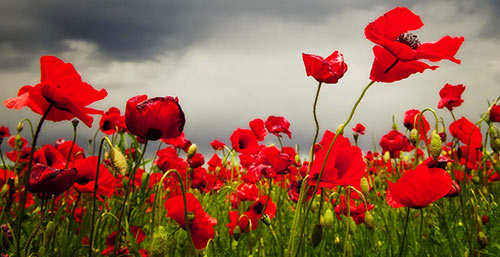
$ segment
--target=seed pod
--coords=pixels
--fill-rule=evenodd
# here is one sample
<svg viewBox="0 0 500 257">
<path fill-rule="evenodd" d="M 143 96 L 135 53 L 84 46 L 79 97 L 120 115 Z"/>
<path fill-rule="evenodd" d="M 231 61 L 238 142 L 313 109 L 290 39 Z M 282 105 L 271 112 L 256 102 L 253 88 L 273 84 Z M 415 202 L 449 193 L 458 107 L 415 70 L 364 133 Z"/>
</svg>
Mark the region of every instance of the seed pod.
<svg viewBox="0 0 500 257">
<path fill-rule="evenodd" d="M 271 220 L 268 214 L 263 214 L 261 218 L 261 220 L 265 225 L 270 226 L 271 224 Z"/>
<path fill-rule="evenodd" d="M 23 123 L 21 122 L 19 122 L 17 126 L 17 128 L 16 128 L 18 133 L 22 131 L 24 126 L 23 127 Z"/>
<path fill-rule="evenodd" d="M 441 138 L 438 133 L 433 133 L 431 138 L 430 147 L 430 153 L 434 160 L 438 160 L 436 159 L 440 156 L 442 149 L 442 143 Z"/>
<path fill-rule="evenodd" d="M 296 154 L 294 158 L 295 162 L 296 163 L 300 163 L 300 155 L 298 154 Z"/>
<path fill-rule="evenodd" d="M 352 218 L 353 217 L 347 217 L 348 221 L 349 231 L 350 234 L 355 234 L 356 230 L 357 230 L 357 226 L 355 222 Z"/>
<path fill-rule="evenodd" d="M 365 197 L 366 196 L 369 194 L 370 188 L 368 181 L 366 177 L 362 177 L 360 183 L 361 191 Z"/>
<path fill-rule="evenodd" d="M 125 157 L 117 146 L 115 146 L 110 150 L 109 155 L 111 161 L 111 165 L 114 171 L 119 173 L 125 176 L 127 172 L 128 168 L 128 166 L 127 161 Z"/>
<path fill-rule="evenodd" d="M 374 229 L 375 227 L 375 221 L 373 216 L 370 211 L 366 211 L 365 214 L 365 226 L 369 229 Z"/>
<path fill-rule="evenodd" d="M 233 236 L 236 241 L 238 241 L 241 237 L 242 234 L 241 231 L 240 227 L 237 225 L 236 225 L 233 231 Z"/>
<path fill-rule="evenodd" d="M 498 153 L 499 151 L 500 153 L 500 138 L 498 137 L 494 138 L 491 138 L 490 145 L 493 151 Z"/>
<path fill-rule="evenodd" d="M 322 233 L 323 235 L 322 227 L 320 224 L 316 224 L 313 229 L 311 236 L 311 241 L 313 248 L 316 248 L 318 246 L 322 239 Z"/>
<path fill-rule="evenodd" d="M 55 234 L 57 227 L 54 221 L 49 221 L 46 226 L 44 234 L 43 245 L 46 246 L 47 246 L 50 241 Z"/>
<path fill-rule="evenodd" d="M 390 152 L 386 151 L 383 156 L 384 163 L 386 163 L 390 161 L 391 159 Z"/>
</svg>

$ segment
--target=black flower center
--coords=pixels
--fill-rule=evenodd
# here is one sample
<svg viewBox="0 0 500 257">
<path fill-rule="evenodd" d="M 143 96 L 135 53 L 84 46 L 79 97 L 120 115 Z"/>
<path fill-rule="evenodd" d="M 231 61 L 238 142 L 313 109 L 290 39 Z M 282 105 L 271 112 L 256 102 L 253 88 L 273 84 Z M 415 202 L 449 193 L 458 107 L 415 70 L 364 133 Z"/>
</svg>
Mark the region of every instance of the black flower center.
<svg viewBox="0 0 500 257">
<path fill-rule="evenodd" d="M 417 35 L 415 35 L 411 33 L 402 33 L 404 34 L 400 34 L 397 38 L 396 41 L 409 45 L 411 48 L 415 50 L 416 49 L 421 45 L 420 41 L 418 39 Z"/>
<path fill-rule="evenodd" d="M 253 206 L 254 213 L 259 214 L 261 214 L 263 210 L 264 206 L 264 204 L 260 202 L 257 203 L 257 204 Z"/>
<path fill-rule="evenodd" d="M 149 128 L 147 131 L 146 135 L 146 139 L 155 141 L 156 140 L 160 139 L 162 135 L 162 131 L 158 129 L 154 128 Z"/>
</svg>

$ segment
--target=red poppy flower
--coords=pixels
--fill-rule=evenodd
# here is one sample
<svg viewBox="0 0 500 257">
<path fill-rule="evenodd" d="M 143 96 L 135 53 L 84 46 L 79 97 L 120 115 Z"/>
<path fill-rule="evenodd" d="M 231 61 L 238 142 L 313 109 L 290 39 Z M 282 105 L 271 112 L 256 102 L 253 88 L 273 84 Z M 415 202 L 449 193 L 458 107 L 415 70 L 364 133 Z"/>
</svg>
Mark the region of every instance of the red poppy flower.
<svg viewBox="0 0 500 257">
<path fill-rule="evenodd" d="M 192 193 L 186 193 L 186 205 L 188 216 L 193 217 L 188 221 L 192 242 L 197 250 L 205 248 L 209 240 L 214 237 L 214 227 L 217 223 L 216 219 L 212 217 L 204 211 L 198 199 Z M 182 194 L 168 199 L 165 203 L 165 207 L 167 211 L 167 215 L 178 223 L 183 228 L 187 227 L 184 214 L 184 204 Z"/>
<path fill-rule="evenodd" d="M 10 137 L 10 135 L 9 128 L 4 126 L 1 126 L 0 129 L 0 138 L 9 137 Z"/>
<path fill-rule="evenodd" d="M 230 138 L 230 140 L 232 144 L 232 148 L 236 151 L 240 153 L 249 154 L 256 154 L 260 149 L 260 148 L 259 144 L 255 135 L 251 130 L 238 128 L 232 134 Z"/>
<path fill-rule="evenodd" d="M 340 185 L 351 185 L 358 184 L 361 178 L 365 174 L 366 164 L 363 159 L 362 153 L 359 147 L 351 145 L 349 140 L 341 135 L 340 134 L 337 138 L 329 155 L 318 187 L 324 187 L 331 188 Z M 312 164 L 309 176 L 310 178 L 309 185 L 316 185 L 318 177 L 320 173 L 328 151 L 335 134 L 327 130 L 324 134 L 322 139 L 319 143 L 320 147 L 315 152 L 315 158 Z"/>
<path fill-rule="evenodd" d="M 354 133 L 357 133 L 363 135 L 365 134 L 365 126 L 359 123 L 357 123 L 355 127 L 352 129 Z"/>
<path fill-rule="evenodd" d="M 41 82 L 34 86 L 25 86 L 20 89 L 17 97 L 11 98 L 4 101 L 4 105 L 9 108 L 20 109 L 27 106 L 36 113 L 43 115 L 51 104 L 53 107 L 45 119 L 53 121 L 70 120 L 76 117 L 82 121 L 90 128 L 94 119 L 88 114 L 99 114 L 103 112 L 91 108 L 87 108 L 86 106 L 107 96 L 107 92 L 103 89 L 98 91 L 87 83 L 83 82 L 79 74 L 77 73 L 72 64 L 66 63 L 54 56 L 43 56 L 40 58 L 41 68 Z"/>
<path fill-rule="evenodd" d="M 289 129 L 290 125 L 289 121 L 285 118 L 280 116 L 269 116 L 265 122 L 266 129 L 271 133 L 279 137 L 281 137 L 280 133 L 286 133 L 291 140 L 291 133 Z"/>
<path fill-rule="evenodd" d="M 459 141 L 473 148 L 477 148 L 481 147 L 482 143 L 482 135 L 478 127 L 474 125 L 474 124 L 464 117 L 460 118 L 462 119 L 457 120 L 450 124 L 449 129 L 452 136 L 459 139 Z"/>
<path fill-rule="evenodd" d="M 67 159 L 70 154 L 70 149 L 71 151 L 71 155 L 70 162 L 72 162 L 76 159 L 81 159 L 85 158 L 85 156 L 83 148 L 77 145 L 77 144 L 70 140 L 71 141 L 66 141 L 61 144 L 57 145 L 56 148 L 62 155 L 63 156 Z"/>
<path fill-rule="evenodd" d="M 126 130 L 125 117 L 120 115 L 120 111 L 119 109 L 115 107 L 111 107 L 108 111 L 103 114 L 100 120 L 100 129 L 104 134 L 109 135 L 113 134 L 120 131 L 124 131 Z"/>
<path fill-rule="evenodd" d="M 351 198 L 350 199 L 350 204 L 349 209 L 350 215 L 355 222 L 355 223 L 359 225 L 359 224 L 364 223 L 365 215 L 365 214 L 367 210 L 371 210 L 374 208 L 374 204 L 368 204 L 368 208 L 367 209 L 363 201 L 361 201 L 357 206 L 355 201 Z M 348 210 L 346 204 L 346 200 L 344 195 L 342 195 L 340 199 L 341 203 L 336 205 L 335 208 L 335 213 L 338 219 L 341 220 L 341 218 L 340 214 L 344 214 L 342 215 L 346 216 L 348 215 Z"/>
<path fill-rule="evenodd" d="M 259 194 L 258 189 L 256 185 L 252 183 L 242 183 L 237 189 L 237 195 L 239 200 L 242 201 L 255 201 L 258 197 Z"/>
<path fill-rule="evenodd" d="M 367 39 L 378 45 L 373 48 L 375 59 L 371 69 L 370 79 L 381 82 L 392 82 L 406 78 L 415 73 L 422 72 L 427 69 L 435 70 L 439 66 L 431 66 L 418 60 L 425 59 L 434 62 L 444 59 L 460 64 L 460 61 L 454 57 L 464 40 L 464 37 L 455 37 L 445 36 L 436 42 L 420 43 L 416 36 L 407 32 L 419 29 L 424 25 L 419 17 L 405 7 L 397 7 L 367 25 L 365 29 L 365 35 Z"/>
<path fill-rule="evenodd" d="M 307 76 L 311 76 L 315 78 L 318 82 L 332 84 L 337 83 L 339 79 L 343 77 L 343 76 L 347 70 L 347 65 L 344 61 L 343 55 L 340 52 L 336 51 L 329 56 L 325 59 L 323 57 L 315 55 L 302 53 L 302 56 L 306 71 Z"/>
<path fill-rule="evenodd" d="M 129 99 L 127 102 L 125 114 L 125 120 L 127 127 L 131 133 L 144 139 L 153 140 L 172 138 L 180 136 L 183 130 L 185 122 L 184 114 L 176 98 L 170 97 L 157 97 L 148 99 L 146 95 L 139 95 Z"/>
<path fill-rule="evenodd" d="M 78 159 L 75 161 L 74 168 L 78 171 L 77 176 L 76 182 L 73 186 L 78 192 L 85 193 L 93 193 L 95 185 L 95 180 L 97 164 L 97 156 L 93 156 L 85 159 Z M 110 196 L 114 193 L 116 185 L 116 179 L 111 173 L 108 168 L 101 163 L 99 167 L 99 172 L 97 194 L 101 196 Z"/>
<path fill-rule="evenodd" d="M 220 150 L 224 149 L 225 145 L 224 143 L 218 140 L 213 140 L 210 144 L 214 150 Z"/>
<path fill-rule="evenodd" d="M 388 180 L 390 194 L 395 202 L 404 206 L 417 209 L 426 207 L 430 203 L 434 202 L 443 197 L 449 192 L 452 186 L 452 179 L 446 171 L 440 168 L 429 168 L 425 165 L 418 165 L 415 170 L 407 170 L 397 182 L 393 183 Z"/>
<path fill-rule="evenodd" d="M 410 142 L 408 138 L 403 134 L 398 131 L 394 130 L 393 130 L 388 133 L 384 135 L 381 139 L 379 143 L 383 150 L 383 151 L 387 151 L 391 153 L 393 156 L 399 153 L 399 151 L 403 151 L 407 150 L 410 146 Z"/>
<path fill-rule="evenodd" d="M 298 202 L 300 196 L 300 192 L 303 181 L 304 180 L 300 180 L 296 181 L 296 180 L 291 181 L 291 182 L 287 191 L 290 198 L 290 199 L 296 203 Z M 306 194 L 306 201 L 310 200 L 311 199 L 314 192 L 313 187 L 309 187 L 309 189 Z"/>
<path fill-rule="evenodd" d="M 116 239 L 117 232 L 115 231 L 111 233 L 111 234 L 107 236 L 105 241 L 107 248 L 100 253 L 103 255 L 108 256 L 114 252 L 114 248 Z M 130 231 L 132 235 L 136 240 L 136 244 L 140 244 L 141 242 L 145 240 L 146 235 L 145 233 L 140 227 L 131 225 L 133 226 L 130 226 Z M 130 250 L 126 247 L 122 247 L 122 248 L 117 250 L 117 254 L 120 256 L 131 256 Z M 145 257 L 150 255 L 146 253 L 144 249 L 140 249 L 139 251 L 141 255 L 141 256 Z"/>
<path fill-rule="evenodd" d="M 192 144 L 192 142 L 186 138 L 184 132 L 182 132 L 181 135 L 173 138 L 162 139 L 162 142 L 171 145 L 175 148 L 182 149 L 186 154 L 189 148 Z"/>
<path fill-rule="evenodd" d="M 167 147 L 167 148 L 162 149 L 157 152 L 158 159 L 154 162 L 162 171 L 166 172 L 171 169 L 175 169 L 176 170 L 182 174 L 185 174 L 187 166 L 187 162 L 183 159 L 179 157 L 178 156 L 176 151 L 175 148 L 171 147 Z"/>
<path fill-rule="evenodd" d="M 490 108 L 489 117 L 490 121 L 495 122 L 500 122 L 500 105 L 495 105 L 497 104 L 493 105 L 491 109 Z"/>
<path fill-rule="evenodd" d="M 459 106 L 463 103 L 463 99 L 461 99 L 461 96 L 465 89 L 465 88 L 466 87 L 461 84 L 456 85 L 452 85 L 447 83 L 440 91 L 439 94 L 441 98 L 438 104 L 438 108 L 441 109 L 445 107 L 450 111 L 452 111 L 454 107 L 458 107 Z"/>
<path fill-rule="evenodd" d="M 62 155 L 62 153 L 53 146 L 48 144 L 46 144 L 41 148 L 36 151 L 34 155 L 34 163 L 38 163 L 43 164 L 49 166 L 53 168 L 60 169 L 64 168 L 66 165 L 67 155 L 66 157 Z"/>
<path fill-rule="evenodd" d="M 263 120 L 259 118 L 258 118 L 249 122 L 249 126 L 252 131 L 255 135 L 258 141 L 260 141 L 264 140 L 264 139 L 267 134 L 267 132 L 265 128 L 265 124 Z"/>
<path fill-rule="evenodd" d="M 73 168 L 74 169 L 56 169 L 40 163 L 34 165 L 31 171 L 28 185 L 27 189 L 32 193 L 37 193 L 43 197 L 47 197 L 51 195 L 57 196 L 71 187 L 75 181 L 77 176 L 77 170 Z"/>
</svg>

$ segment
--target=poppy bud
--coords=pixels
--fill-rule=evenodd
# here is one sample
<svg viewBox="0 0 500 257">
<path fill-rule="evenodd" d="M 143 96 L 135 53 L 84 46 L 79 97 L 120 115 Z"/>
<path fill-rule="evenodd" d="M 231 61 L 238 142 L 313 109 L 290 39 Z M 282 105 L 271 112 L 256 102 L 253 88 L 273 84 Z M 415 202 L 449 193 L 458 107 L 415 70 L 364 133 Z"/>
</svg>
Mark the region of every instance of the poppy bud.
<svg viewBox="0 0 500 257">
<path fill-rule="evenodd" d="M 296 154 L 294 160 L 295 158 L 295 163 L 300 163 L 300 155 L 298 154 Z"/>
<path fill-rule="evenodd" d="M 150 255 L 152 257 L 159 257 L 168 256 L 171 251 L 171 247 L 176 245 L 175 238 L 176 237 L 168 237 L 168 234 L 163 226 L 160 226 L 155 232 L 152 239 Z"/>
<path fill-rule="evenodd" d="M 351 234 L 355 234 L 356 230 L 357 230 L 357 226 L 355 222 L 352 218 L 353 217 L 347 217 L 347 220 L 349 228 L 349 233 Z"/>
<path fill-rule="evenodd" d="M 334 215 L 332 210 L 331 209 L 327 209 L 323 215 L 324 225 L 326 229 L 331 228 L 333 227 L 334 219 Z"/>
<path fill-rule="evenodd" d="M 346 249 L 345 248 L 346 256 L 353 256 L 353 253 L 352 244 L 349 243 L 345 245 Z"/>
<path fill-rule="evenodd" d="M 311 206 L 311 211 L 316 212 L 319 208 L 319 203 L 317 202 L 313 202 L 313 204 Z"/>
<path fill-rule="evenodd" d="M 386 151 L 383 156 L 384 163 L 387 163 L 391 160 L 390 153 L 389 151 Z"/>
<path fill-rule="evenodd" d="M 343 126 L 345 125 L 343 123 L 341 124 L 337 127 L 336 134 L 343 135 L 344 130 Z"/>
<path fill-rule="evenodd" d="M 3 199 L 4 197 L 8 192 L 9 188 L 7 183 L 5 183 L 2 187 L 0 193 L 0 199 Z"/>
<path fill-rule="evenodd" d="M 481 248 L 485 248 L 488 244 L 488 239 L 484 232 L 482 231 L 480 231 L 478 235 L 478 241 L 481 247 Z"/>
<path fill-rule="evenodd" d="M 195 217 L 195 213 L 193 212 L 187 212 L 187 218 L 188 224 L 190 224 L 194 221 Z"/>
<path fill-rule="evenodd" d="M 313 229 L 311 236 L 311 241 L 313 248 L 316 248 L 318 246 L 322 239 L 322 233 L 323 235 L 322 227 L 320 224 L 316 224 Z"/>
<path fill-rule="evenodd" d="M 233 236 L 236 241 L 238 241 L 241 237 L 242 234 L 241 231 L 240 227 L 237 225 L 236 225 L 233 231 Z"/>
<path fill-rule="evenodd" d="M 380 187 L 381 183 L 381 180 L 379 176 L 376 176 L 374 180 L 374 183 L 377 188 Z"/>
<path fill-rule="evenodd" d="M 340 240 L 339 236 L 336 236 L 334 240 L 334 244 L 336 245 L 340 244 Z"/>
<path fill-rule="evenodd" d="M 48 244 L 52 238 L 55 234 L 57 227 L 55 222 L 51 221 L 49 221 L 46 226 L 46 228 L 44 234 L 43 242 L 43 246 L 46 247 L 48 246 Z"/>
<path fill-rule="evenodd" d="M 21 134 L 17 134 L 15 137 L 15 146 L 20 149 L 23 147 L 24 143 L 21 136 L 19 135 Z"/>
<path fill-rule="evenodd" d="M 370 211 L 366 211 L 365 214 L 365 226 L 369 229 L 374 229 L 375 227 L 375 221 L 373 216 Z"/>
<path fill-rule="evenodd" d="M 488 132 L 491 138 L 496 138 L 498 136 L 497 133 L 496 129 L 495 128 L 492 124 L 489 128 Z"/>
<path fill-rule="evenodd" d="M 500 153 L 500 138 L 498 137 L 496 138 L 491 138 L 490 145 L 493 151 L 498 153 L 499 151 Z"/>
<path fill-rule="evenodd" d="M 24 126 L 22 122 L 19 122 L 16 128 L 18 133 L 20 133 L 23 129 Z"/>
<path fill-rule="evenodd" d="M 146 172 L 145 171 L 142 175 L 141 180 L 141 185 L 145 186 L 146 185 L 147 185 L 149 181 L 150 173 Z"/>
<path fill-rule="evenodd" d="M 189 148 L 188 147 L 187 155 L 187 159 L 190 159 L 196 154 L 197 150 L 197 145 L 195 144 L 191 144 Z"/>
<path fill-rule="evenodd" d="M 473 183 L 477 185 L 479 185 L 480 181 L 480 178 L 478 176 L 474 176 L 472 179 Z"/>
<path fill-rule="evenodd" d="M 442 143 L 441 138 L 439 135 L 439 134 L 433 132 L 431 137 L 430 148 L 430 153 L 434 160 L 438 160 L 436 159 L 440 156 L 442 149 Z"/>
<path fill-rule="evenodd" d="M 369 191 L 370 191 L 370 187 L 368 181 L 366 177 L 362 177 L 360 183 L 361 191 L 365 196 L 368 195 Z"/>
<path fill-rule="evenodd" d="M 409 135 L 410 142 L 414 145 L 416 145 L 418 140 L 419 134 L 417 129 L 413 128 L 410 132 L 410 137 Z"/>
<path fill-rule="evenodd" d="M 128 170 L 128 166 L 127 161 L 125 157 L 117 146 L 115 146 L 110 150 L 109 155 L 109 157 L 111 161 L 111 165 L 113 170 L 123 175 L 126 175 Z"/>
<path fill-rule="evenodd" d="M 265 225 L 270 226 L 271 224 L 271 220 L 268 214 L 266 213 L 262 215 L 261 220 Z"/>
</svg>

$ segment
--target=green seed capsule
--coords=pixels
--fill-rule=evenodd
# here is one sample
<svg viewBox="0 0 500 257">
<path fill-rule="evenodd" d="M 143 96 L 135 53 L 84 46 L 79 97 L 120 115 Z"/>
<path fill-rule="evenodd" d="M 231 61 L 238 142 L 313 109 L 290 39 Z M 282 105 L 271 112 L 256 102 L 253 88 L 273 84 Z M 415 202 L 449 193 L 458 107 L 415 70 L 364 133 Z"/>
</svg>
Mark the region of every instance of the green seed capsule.
<svg viewBox="0 0 500 257">
<path fill-rule="evenodd" d="M 313 229 L 311 236 L 311 241 L 312 245 L 314 248 L 318 246 L 322 239 L 322 233 L 323 235 L 322 227 L 320 224 L 316 224 Z"/>
</svg>

